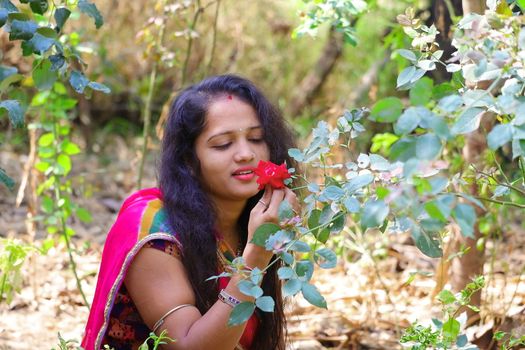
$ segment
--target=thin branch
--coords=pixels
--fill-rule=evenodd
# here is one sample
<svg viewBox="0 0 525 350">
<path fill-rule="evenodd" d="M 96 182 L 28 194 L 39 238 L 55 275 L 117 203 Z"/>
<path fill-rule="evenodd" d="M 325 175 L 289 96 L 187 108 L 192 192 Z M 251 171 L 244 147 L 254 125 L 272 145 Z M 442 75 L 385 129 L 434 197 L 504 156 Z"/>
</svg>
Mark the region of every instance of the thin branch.
<svg viewBox="0 0 525 350">
<path fill-rule="evenodd" d="M 139 188 L 141 188 L 143 173 L 147 151 L 151 118 L 151 106 L 153 97 L 153 93 L 155 88 L 156 77 L 158 68 L 158 59 L 154 59 L 152 70 L 150 74 L 150 78 L 148 90 L 148 94 L 145 102 L 144 113 L 143 143 L 138 175 L 137 186 Z M 167 12 L 165 8 L 165 2 L 162 3 L 164 10 L 163 19 L 159 31 L 159 35 L 157 39 L 156 47 L 157 49 L 161 48 L 163 42 L 166 25 L 167 17 Z"/>
<path fill-rule="evenodd" d="M 217 33 L 218 20 L 220 4 L 221 0 L 217 0 L 214 18 L 213 32 L 212 47 L 211 51 L 210 56 L 206 70 L 206 75 L 208 75 L 214 58 L 216 45 Z"/>
<path fill-rule="evenodd" d="M 494 203 L 502 205 L 506 205 L 515 207 L 520 208 L 524 208 L 525 210 L 525 205 L 512 202 L 496 200 L 496 199 L 482 197 L 476 196 L 478 197 L 474 197 L 477 199 Z"/>
</svg>

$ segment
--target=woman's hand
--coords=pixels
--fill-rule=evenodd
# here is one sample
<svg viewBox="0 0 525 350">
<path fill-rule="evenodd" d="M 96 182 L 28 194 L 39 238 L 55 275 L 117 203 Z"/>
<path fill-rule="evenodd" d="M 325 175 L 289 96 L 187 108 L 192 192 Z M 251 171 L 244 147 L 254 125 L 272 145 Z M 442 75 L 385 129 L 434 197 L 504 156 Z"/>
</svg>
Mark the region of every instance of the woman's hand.
<svg viewBox="0 0 525 350">
<path fill-rule="evenodd" d="M 265 223 L 272 223 L 279 224 L 279 218 L 278 214 L 280 204 L 285 200 L 289 202 L 292 208 L 296 213 L 300 214 L 300 206 L 297 197 L 293 191 L 288 188 L 279 189 L 275 189 L 267 184 L 263 196 L 251 211 L 248 226 L 248 242 L 244 252 L 243 256 L 248 266 L 263 268 L 268 264 L 273 254 L 271 251 L 267 251 L 264 247 L 260 247 L 250 243 L 257 228 Z"/>
</svg>

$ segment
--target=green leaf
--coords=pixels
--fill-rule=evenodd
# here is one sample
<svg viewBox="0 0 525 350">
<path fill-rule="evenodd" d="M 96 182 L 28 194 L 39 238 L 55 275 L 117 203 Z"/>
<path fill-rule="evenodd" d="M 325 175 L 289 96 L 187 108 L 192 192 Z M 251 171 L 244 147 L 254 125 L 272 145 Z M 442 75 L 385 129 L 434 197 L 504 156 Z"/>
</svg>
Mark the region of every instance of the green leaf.
<svg viewBox="0 0 525 350">
<path fill-rule="evenodd" d="M 430 257 L 435 258 L 442 257 L 443 253 L 438 241 L 437 241 L 436 237 L 428 233 L 417 226 L 412 226 L 412 236 L 418 249 L 424 254 Z"/>
<path fill-rule="evenodd" d="M 361 225 L 364 229 L 382 226 L 384 221 L 389 213 L 389 208 L 384 201 L 380 200 L 375 200 L 369 199 L 365 204 L 362 211 L 361 220 Z"/>
<path fill-rule="evenodd" d="M 34 13 L 42 15 L 48 10 L 49 6 L 48 1 L 46 0 L 29 0 L 30 7 L 33 13 Z"/>
<path fill-rule="evenodd" d="M 439 137 L 432 133 L 427 133 L 416 138 L 416 158 L 424 160 L 432 160 L 436 158 L 440 154 L 442 146 L 441 139 L 440 141 Z"/>
<path fill-rule="evenodd" d="M 8 0 L 0 0 L 0 8 L 4 9 L 8 11 L 8 13 L 15 13 L 19 12 L 18 8 L 12 3 Z"/>
<path fill-rule="evenodd" d="M 32 38 L 38 27 L 36 23 L 30 20 L 20 20 L 16 19 L 11 21 L 11 29 L 9 37 L 9 41 L 20 40 L 29 40 Z"/>
<path fill-rule="evenodd" d="M 44 173 L 48 168 L 49 170 L 50 165 L 49 163 L 44 161 L 39 161 L 41 162 L 36 163 L 34 167 L 34 168 L 40 172 Z"/>
<path fill-rule="evenodd" d="M 47 133 L 43 134 L 39 137 L 38 144 L 41 147 L 46 147 L 51 145 L 55 139 L 54 134 L 52 133 Z"/>
<path fill-rule="evenodd" d="M 257 228 L 251 241 L 251 243 L 255 244 L 262 247 L 265 247 L 265 244 L 268 238 L 275 233 L 280 230 L 280 226 L 277 225 L 273 223 L 265 223 L 263 224 Z"/>
<path fill-rule="evenodd" d="M 279 255 L 284 262 L 289 265 L 291 265 L 293 264 L 295 260 L 292 254 L 289 253 L 285 251 L 284 251 L 279 254 Z"/>
<path fill-rule="evenodd" d="M 79 208 L 76 209 L 76 215 L 78 218 L 80 220 L 85 223 L 89 223 L 92 222 L 92 217 L 90 212 L 84 208 L 79 207 Z"/>
<path fill-rule="evenodd" d="M 255 298 L 262 296 L 263 292 L 263 291 L 259 286 L 248 280 L 242 280 L 237 284 L 239 291 L 248 296 L 251 296 Z"/>
<path fill-rule="evenodd" d="M 319 223 L 320 216 L 322 211 L 318 209 L 314 209 L 310 214 L 307 221 L 308 227 L 312 232 L 314 236 L 317 234 Z"/>
<path fill-rule="evenodd" d="M 443 290 L 439 293 L 438 298 L 442 303 L 446 305 L 454 303 L 456 300 L 456 298 L 453 293 L 447 290 Z"/>
<path fill-rule="evenodd" d="M 56 54 L 54 55 L 50 55 L 48 58 L 52 64 L 51 69 L 51 70 L 56 71 L 62 67 L 65 63 L 65 57 L 61 54 Z"/>
<path fill-rule="evenodd" d="M 76 92 L 82 94 L 89 83 L 89 81 L 81 72 L 74 70 L 71 73 L 69 80 L 70 84 Z"/>
<path fill-rule="evenodd" d="M 92 89 L 98 91 L 108 94 L 112 92 L 111 91 L 110 88 L 103 84 L 96 82 L 92 81 L 90 82 L 89 82 L 87 86 Z"/>
<path fill-rule="evenodd" d="M 318 233 L 314 235 L 318 241 L 324 244 L 327 242 L 330 236 L 330 230 L 327 228 L 322 228 Z"/>
<path fill-rule="evenodd" d="M 301 241 L 292 242 L 294 243 L 287 248 L 293 251 L 306 253 L 311 251 L 311 250 L 310 246 L 306 243 Z"/>
<path fill-rule="evenodd" d="M 268 296 L 262 296 L 264 297 L 257 298 L 255 302 L 256 306 L 260 309 L 265 312 L 272 312 L 274 311 L 275 303 L 272 297 Z"/>
<path fill-rule="evenodd" d="M 462 134 L 466 134 L 478 129 L 482 117 L 484 113 L 484 109 L 475 107 L 473 108 L 469 108 L 462 113 L 454 124 L 451 128 L 451 133 L 455 135 Z"/>
<path fill-rule="evenodd" d="M 368 185 L 374 181 L 374 176 L 371 174 L 362 174 L 364 175 L 360 175 L 353 178 L 344 185 L 344 189 L 348 195 L 354 194 L 357 191 Z"/>
<path fill-rule="evenodd" d="M 283 297 L 286 297 L 293 296 L 298 293 L 301 289 L 302 285 L 301 281 L 295 278 L 291 279 L 289 279 L 284 285 L 282 290 L 283 292 Z"/>
<path fill-rule="evenodd" d="M 326 187 L 322 193 L 325 197 L 329 199 L 329 200 L 336 201 L 343 197 L 345 193 L 344 190 L 337 186 L 332 185 L 327 187 Z"/>
<path fill-rule="evenodd" d="M 421 116 L 418 112 L 418 108 L 411 107 L 404 111 L 404 112 L 399 118 L 394 125 L 394 132 L 399 135 L 405 134 L 409 134 L 411 132 L 416 129 L 421 120 Z"/>
<path fill-rule="evenodd" d="M 96 5 L 91 3 L 86 0 L 79 0 L 78 5 L 79 10 L 83 13 L 94 19 L 96 28 L 99 29 L 103 24 L 103 18 L 96 6 Z"/>
<path fill-rule="evenodd" d="M 76 144 L 68 140 L 64 140 L 61 144 L 60 148 L 62 152 L 63 152 L 68 155 L 74 155 L 80 153 L 81 150 L 80 149 Z"/>
<path fill-rule="evenodd" d="M 414 52 L 409 50 L 404 49 L 400 49 L 395 51 L 397 53 L 401 56 L 407 59 L 412 62 L 416 62 L 417 61 L 417 57 Z"/>
<path fill-rule="evenodd" d="M 0 8 L 0 27 L 1 27 L 6 23 L 8 18 L 8 13 L 10 12 L 4 8 Z"/>
<path fill-rule="evenodd" d="M 322 225 L 327 225 L 331 222 L 333 217 L 335 213 L 332 211 L 331 206 L 332 205 L 326 204 L 323 208 L 320 215 L 319 220 L 319 224 Z"/>
<path fill-rule="evenodd" d="M 489 148 L 493 150 L 497 149 L 507 143 L 511 141 L 512 137 L 512 132 L 513 126 L 510 124 L 498 124 L 491 130 L 487 136 L 487 141 Z"/>
<path fill-rule="evenodd" d="M 35 53 L 42 55 L 50 49 L 56 42 L 57 35 L 55 31 L 48 27 L 42 27 L 37 29 L 37 30 L 29 42 L 31 45 Z M 50 65 L 51 68 L 51 62 Z"/>
<path fill-rule="evenodd" d="M 360 202 L 354 197 L 346 197 L 344 201 L 345 208 L 351 213 L 355 213 L 359 212 L 360 208 Z"/>
<path fill-rule="evenodd" d="M 44 59 L 41 63 L 36 66 L 33 71 L 33 79 L 36 87 L 40 90 L 47 90 L 51 89 L 56 81 L 58 76 L 56 71 L 51 70 L 51 63 L 48 59 Z"/>
<path fill-rule="evenodd" d="M 416 137 L 403 137 L 397 141 L 393 144 L 390 151 L 390 155 L 393 160 L 397 160 L 405 162 L 411 159 L 416 157 Z"/>
<path fill-rule="evenodd" d="M 15 183 L 13 179 L 7 175 L 4 169 L 0 168 L 0 182 L 6 186 L 9 190 L 13 190 Z"/>
<path fill-rule="evenodd" d="M 460 95 L 452 94 L 454 95 L 449 95 L 444 97 L 439 101 L 438 106 L 438 107 L 447 112 L 453 112 L 457 110 L 463 104 L 463 100 Z"/>
<path fill-rule="evenodd" d="M 18 71 L 19 70 L 15 67 L 0 65 L 0 82 L 13 75 L 17 73 Z"/>
<path fill-rule="evenodd" d="M 54 16 L 56 24 L 58 31 L 61 31 L 64 25 L 68 19 L 71 14 L 71 12 L 68 8 L 62 7 L 61 8 L 57 8 L 54 14 Z"/>
<path fill-rule="evenodd" d="M 251 316 L 255 310 L 256 306 L 253 302 L 242 302 L 234 307 L 230 315 L 228 322 L 228 326 L 234 326 L 242 324 L 248 320 Z"/>
<path fill-rule="evenodd" d="M 444 338 L 446 338 L 449 342 L 454 341 L 457 337 L 459 333 L 460 329 L 460 322 L 453 318 L 451 318 L 443 324 L 443 326 L 442 330 Z"/>
<path fill-rule="evenodd" d="M 313 275 L 314 269 L 313 263 L 309 260 L 302 260 L 297 262 L 295 267 L 296 273 L 299 277 L 302 277 L 307 280 L 310 280 Z"/>
<path fill-rule="evenodd" d="M 287 266 L 283 266 L 279 268 L 277 272 L 278 274 L 279 279 L 283 280 L 286 279 L 286 280 L 292 278 L 294 275 L 294 270 L 291 268 Z"/>
<path fill-rule="evenodd" d="M 336 266 L 337 261 L 337 257 L 335 253 L 331 249 L 327 248 L 323 248 L 316 250 L 314 255 L 314 259 L 319 266 L 324 269 L 328 269 L 333 268 Z"/>
<path fill-rule="evenodd" d="M 425 211 L 431 216 L 429 217 L 436 219 L 440 221 L 445 222 L 447 221 L 447 219 L 443 213 L 441 211 L 435 200 L 428 202 L 424 204 Z"/>
<path fill-rule="evenodd" d="M 460 334 L 456 342 L 456 345 L 460 348 L 461 348 L 465 347 L 468 343 L 468 337 L 464 334 Z"/>
<path fill-rule="evenodd" d="M 295 215 L 290 203 L 288 200 L 284 200 L 279 204 L 278 211 L 279 222 L 284 222 L 289 219 L 293 218 Z"/>
<path fill-rule="evenodd" d="M 391 123 L 397 120 L 401 114 L 403 109 L 403 105 L 400 99 L 395 97 L 388 97 L 378 101 L 373 107 L 370 115 L 370 119 L 378 122 L 382 122 Z"/>
<path fill-rule="evenodd" d="M 300 162 L 304 161 L 304 155 L 301 150 L 300 150 L 296 148 L 290 148 L 288 151 L 289 156 L 293 158 L 297 161 Z"/>
<path fill-rule="evenodd" d="M 41 201 L 41 206 L 44 213 L 49 214 L 53 213 L 54 209 L 54 205 L 52 199 L 48 196 L 42 196 Z"/>
<path fill-rule="evenodd" d="M 422 115 L 422 118 L 419 124 L 420 127 L 427 129 L 432 129 L 435 133 L 439 137 L 444 140 L 447 140 L 451 138 L 451 136 L 449 128 L 443 117 L 441 117 L 431 112 Z"/>
<path fill-rule="evenodd" d="M 412 80 L 417 73 L 417 68 L 412 65 L 407 67 L 402 70 L 397 78 L 397 83 L 396 88 L 403 88 L 407 86 Z"/>
<path fill-rule="evenodd" d="M 307 283 L 303 283 L 301 290 L 303 297 L 311 304 L 318 307 L 327 309 L 327 306 L 325 298 L 320 294 L 318 290 L 314 285 Z"/>
<path fill-rule="evenodd" d="M 70 157 L 64 154 L 60 154 L 57 158 L 57 164 L 59 168 L 61 171 L 59 172 L 63 175 L 67 175 L 70 172 L 71 168 L 71 161 Z"/>
<path fill-rule="evenodd" d="M 0 93 L 3 93 L 7 91 L 7 90 L 11 85 L 12 84 L 16 83 L 24 79 L 24 75 L 20 74 L 13 74 L 2 80 L 0 84 Z"/>
<path fill-rule="evenodd" d="M 19 101 L 15 100 L 5 100 L 0 102 L 0 111 L 3 110 L 7 111 L 9 117 L 11 122 L 12 126 L 16 128 L 20 127 L 24 125 L 24 120 L 25 108 L 22 107 Z"/>
<path fill-rule="evenodd" d="M 432 96 L 433 84 L 433 80 L 427 77 L 423 77 L 415 83 L 413 87 L 411 88 L 409 93 L 411 105 L 416 106 L 420 105 L 422 106 L 427 104 L 430 100 Z"/>
<path fill-rule="evenodd" d="M 453 215 L 455 219 L 461 230 L 463 236 L 474 238 L 474 227 L 477 217 L 474 209 L 471 205 L 460 203 L 456 205 L 453 211 Z"/>
</svg>

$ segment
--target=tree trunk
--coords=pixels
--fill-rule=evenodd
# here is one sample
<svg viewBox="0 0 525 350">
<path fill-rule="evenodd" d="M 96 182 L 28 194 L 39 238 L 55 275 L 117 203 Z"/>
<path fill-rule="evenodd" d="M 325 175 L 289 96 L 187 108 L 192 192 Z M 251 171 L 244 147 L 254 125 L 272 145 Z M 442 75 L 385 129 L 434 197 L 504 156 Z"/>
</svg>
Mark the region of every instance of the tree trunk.
<svg viewBox="0 0 525 350">
<path fill-rule="evenodd" d="M 439 48 L 444 51 L 443 57 L 448 59 L 455 50 L 455 49 L 452 45 L 452 34 L 451 26 L 453 23 L 453 17 L 458 16 L 462 16 L 463 13 L 462 0 L 436 0 L 432 2 L 431 9 L 431 15 L 426 22 L 429 26 L 433 24 L 435 25 L 439 32 L 435 40 L 439 43 Z M 430 72 L 433 78 L 437 82 L 443 82 L 448 81 L 452 78 L 452 74 L 446 71 L 446 67 L 438 64 L 436 69 Z"/>
<path fill-rule="evenodd" d="M 286 114 L 293 118 L 301 114 L 302 111 L 310 102 L 321 89 L 329 74 L 333 71 L 336 62 L 341 55 L 344 41 L 342 34 L 337 32 L 334 30 L 330 30 L 328 39 L 321 55 L 309 74 L 302 80 L 297 89 L 297 91 L 291 101 L 290 106 Z"/>
<path fill-rule="evenodd" d="M 465 14 L 472 13 L 483 14 L 485 10 L 485 0 L 463 0 L 462 3 L 463 9 L 463 13 Z"/>
<path fill-rule="evenodd" d="M 484 254 L 484 249 L 478 249 L 476 243 L 482 236 L 479 230 L 478 222 L 476 222 L 474 232 L 474 238 L 465 238 L 460 234 L 456 234 L 456 252 L 462 245 L 470 250 L 461 257 L 453 259 L 451 265 L 451 278 L 450 282 L 453 290 L 458 291 L 464 288 L 466 284 L 470 282 L 473 277 L 477 275 L 483 274 Z M 490 113 L 485 113 L 482 119 L 482 126 L 477 130 L 467 135 L 463 152 L 466 165 L 474 164 L 477 168 L 481 168 L 483 160 L 482 156 L 487 147 L 486 140 L 482 130 L 490 128 L 491 121 L 494 116 Z M 484 1 L 478 0 L 465 0 L 462 2 L 464 15 L 473 12 L 480 13 L 484 13 Z M 471 303 L 473 305 L 479 306 L 481 301 L 481 293 L 477 292 L 472 296 Z M 474 181 L 469 190 L 471 195 L 478 196 L 478 186 Z M 476 213 L 479 217 L 485 214 L 485 211 L 476 206 Z M 475 314 L 472 310 L 466 309 L 469 319 Z"/>
</svg>

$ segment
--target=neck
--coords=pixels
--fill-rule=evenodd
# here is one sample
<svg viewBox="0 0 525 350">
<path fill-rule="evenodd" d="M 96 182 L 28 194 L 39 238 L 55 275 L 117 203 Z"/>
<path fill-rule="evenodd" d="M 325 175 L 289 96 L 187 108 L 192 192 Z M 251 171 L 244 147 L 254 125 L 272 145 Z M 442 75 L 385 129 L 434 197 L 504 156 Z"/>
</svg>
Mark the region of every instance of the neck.
<svg viewBox="0 0 525 350">
<path fill-rule="evenodd" d="M 246 201 L 226 201 L 214 198 L 213 201 L 216 207 L 217 213 L 217 217 L 216 228 L 233 249 L 236 248 L 239 240 L 238 221 L 243 210 L 246 204 Z"/>
</svg>

